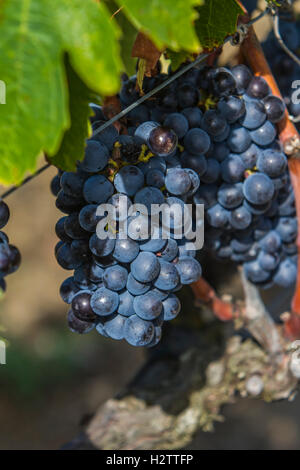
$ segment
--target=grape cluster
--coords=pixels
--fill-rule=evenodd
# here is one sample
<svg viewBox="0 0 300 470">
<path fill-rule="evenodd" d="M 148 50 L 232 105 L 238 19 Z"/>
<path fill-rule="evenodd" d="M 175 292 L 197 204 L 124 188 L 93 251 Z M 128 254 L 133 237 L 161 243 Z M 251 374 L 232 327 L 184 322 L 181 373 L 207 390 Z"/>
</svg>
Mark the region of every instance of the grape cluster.
<svg viewBox="0 0 300 470">
<path fill-rule="evenodd" d="M 55 249 L 57 262 L 65 269 L 74 270 L 74 274 L 63 282 L 60 291 L 62 299 L 71 306 L 68 315 L 69 328 L 73 331 L 85 333 L 95 328 L 101 335 L 119 340 L 124 339 L 133 346 L 153 346 L 160 341 L 162 322 L 174 319 L 180 311 L 180 301 L 174 293 L 184 285 L 197 281 L 201 275 L 201 266 L 195 258 L 195 251 L 187 251 L 187 243 L 185 239 L 166 238 L 161 235 L 159 226 L 155 237 L 149 222 L 149 217 L 141 213 L 135 216 L 129 216 L 127 237 L 122 239 L 117 232 L 116 238 L 99 239 L 95 229 L 102 217 L 97 215 L 98 205 L 108 202 L 116 208 L 116 222 L 120 222 L 133 202 L 143 204 L 150 212 L 152 204 L 166 203 L 170 208 L 170 221 L 174 231 L 183 220 L 171 209 L 175 203 L 183 212 L 185 197 L 192 197 L 201 183 L 196 172 L 174 165 L 171 154 L 176 153 L 177 136 L 171 128 L 147 121 L 136 128 L 135 136 L 119 135 L 114 128 L 109 128 L 107 133 L 96 135 L 87 142 L 85 157 L 75 172 L 60 172 L 52 181 L 52 192 L 57 196 L 56 205 L 65 215 L 56 223 L 56 233 L 60 240 Z M 101 119 L 93 123 L 94 130 L 101 123 Z M 97 114 L 102 110 L 94 108 Z"/>
<path fill-rule="evenodd" d="M 184 285 L 197 281 L 201 275 L 201 266 L 195 258 L 196 250 L 187 250 L 187 239 L 176 240 L 172 235 L 167 241 L 158 233 L 154 236 L 148 226 L 148 219 L 142 214 L 128 218 L 128 237 L 102 240 L 96 235 L 96 227 L 102 218 L 95 213 L 99 204 L 108 202 L 116 208 L 117 219 L 121 218 L 122 208 L 129 208 L 133 202 L 143 204 L 149 209 L 154 204 L 177 204 L 171 218 L 171 229 L 176 229 L 182 220 L 180 214 L 186 203 L 205 204 L 205 248 L 221 259 L 229 259 L 244 266 L 245 273 L 249 280 L 261 287 L 267 287 L 275 283 L 286 286 L 295 281 L 297 260 L 295 241 L 297 229 L 293 194 L 287 169 L 287 160 L 277 141 L 276 123 L 282 119 L 285 109 L 283 102 L 271 94 L 267 84 L 263 78 L 253 76 L 247 66 L 239 65 L 232 69 L 207 67 L 191 70 L 154 97 L 131 111 L 127 116 L 127 134 L 120 135 L 112 125 L 98 134 L 97 130 L 106 120 L 101 107 L 92 104 L 94 115 L 92 119 L 93 135 L 87 142 L 84 161 L 78 163 L 76 172 L 59 172 L 52 182 L 52 191 L 56 197 L 56 205 L 66 215 L 57 221 L 56 232 L 60 240 L 55 249 L 58 263 L 64 268 L 75 272 L 62 285 L 60 291 L 63 300 L 71 306 L 68 316 L 70 329 L 84 334 L 94 328 L 101 334 L 116 339 L 125 339 L 134 346 L 153 346 L 160 340 L 162 323 L 175 318 L 180 310 L 180 302 L 174 293 Z M 123 109 L 138 99 L 135 77 L 124 77 L 119 96 Z M 143 90 L 147 92 L 164 80 L 167 76 L 161 73 L 154 77 L 144 79 Z"/>
<path fill-rule="evenodd" d="M 21 260 L 21 256 L 19 250 L 15 246 L 10 244 L 7 236 L 1 229 L 0 234 L 0 286 L 1 290 L 6 291 L 6 283 L 4 277 L 15 272 L 19 268 Z M 0 229 L 4 228 L 9 220 L 10 214 L 9 208 L 6 203 L 2 200 L 0 203 Z"/>
<path fill-rule="evenodd" d="M 262 45 L 265 54 L 273 72 L 285 101 L 288 107 L 290 114 L 297 118 L 300 116 L 300 103 L 292 99 L 294 93 L 299 102 L 300 94 L 292 86 L 293 82 L 299 80 L 300 72 L 300 66 L 282 50 L 272 30 L 266 40 Z M 284 42 L 290 50 L 299 56 L 300 44 L 300 21 L 294 21 L 293 18 L 281 18 L 279 23 L 280 25 L 280 33 Z"/>
</svg>

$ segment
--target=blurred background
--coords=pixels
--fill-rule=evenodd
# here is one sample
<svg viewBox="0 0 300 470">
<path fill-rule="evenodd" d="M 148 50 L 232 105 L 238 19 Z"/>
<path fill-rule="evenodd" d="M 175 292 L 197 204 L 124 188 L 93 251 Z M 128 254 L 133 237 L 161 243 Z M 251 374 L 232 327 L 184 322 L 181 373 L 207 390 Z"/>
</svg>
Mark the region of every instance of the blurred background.
<svg viewBox="0 0 300 470">
<path fill-rule="evenodd" d="M 7 365 L 0 365 L 0 449 L 57 449 L 77 435 L 81 426 L 103 401 L 113 396 L 128 382 L 143 363 L 145 353 L 124 343 L 107 340 L 94 332 L 84 336 L 73 335 L 66 327 L 66 306 L 59 297 L 59 285 L 69 274 L 57 265 L 53 254 L 56 241 L 54 226 L 60 215 L 49 189 L 50 180 L 55 174 L 55 170 L 50 169 L 9 197 L 8 202 L 12 214 L 6 230 L 12 243 L 18 246 L 22 254 L 23 261 L 18 272 L 7 279 L 7 292 L 0 302 L 0 335 L 8 339 Z M 266 404 L 256 400 L 238 400 L 237 404 L 225 407 L 223 411 L 225 422 L 217 424 L 214 434 L 199 432 L 187 449 L 298 449 L 300 445 L 300 398 L 296 398 L 292 403 L 286 402 Z M 267 27 L 260 25 L 260 34 L 264 35 Z"/>
</svg>

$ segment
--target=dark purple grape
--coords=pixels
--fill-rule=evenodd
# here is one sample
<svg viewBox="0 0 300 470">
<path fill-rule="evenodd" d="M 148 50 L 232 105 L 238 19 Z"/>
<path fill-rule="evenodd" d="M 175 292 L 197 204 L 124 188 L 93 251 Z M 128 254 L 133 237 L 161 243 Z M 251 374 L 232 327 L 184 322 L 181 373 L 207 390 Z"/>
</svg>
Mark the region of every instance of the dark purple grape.
<svg viewBox="0 0 300 470">
<path fill-rule="evenodd" d="M 91 297 L 91 293 L 87 291 L 78 291 L 80 292 L 76 293 L 72 300 L 71 306 L 75 316 L 81 320 L 87 322 L 91 322 L 95 321 L 96 317 L 96 316 L 91 307 L 90 302 Z"/>
</svg>

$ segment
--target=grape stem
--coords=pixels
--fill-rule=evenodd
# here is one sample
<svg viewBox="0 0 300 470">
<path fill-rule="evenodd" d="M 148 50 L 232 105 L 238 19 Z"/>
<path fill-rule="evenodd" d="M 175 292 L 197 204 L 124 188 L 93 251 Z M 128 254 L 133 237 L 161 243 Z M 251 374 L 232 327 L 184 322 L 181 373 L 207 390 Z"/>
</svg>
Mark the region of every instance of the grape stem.
<svg viewBox="0 0 300 470">
<path fill-rule="evenodd" d="M 279 139 L 286 154 L 290 157 L 288 161 L 291 180 L 294 189 L 296 205 L 296 209 L 298 222 L 298 234 L 297 238 L 298 256 L 300 253 L 300 157 L 300 137 L 295 125 L 290 121 L 287 109 L 284 118 L 278 124 Z M 241 45 L 241 51 L 242 55 L 254 73 L 264 78 L 268 84 L 273 94 L 282 99 L 281 93 L 269 66 L 255 32 L 253 26 L 250 26 L 248 33 Z M 287 337 L 300 338 L 300 322 L 297 320 L 293 321 L 293 315 L 300 315 L 300 265 L 298 262 L 298 271 L 296 288 L 292 302 L 291 308 L 292 312 L 289 318 L 289 323 L 286 328 Z M 247 11 L 240 0 L 238 2 L 246 14 L 240 18 L 242 23 L 246 23 L 250 20 Z"/>
</svg>

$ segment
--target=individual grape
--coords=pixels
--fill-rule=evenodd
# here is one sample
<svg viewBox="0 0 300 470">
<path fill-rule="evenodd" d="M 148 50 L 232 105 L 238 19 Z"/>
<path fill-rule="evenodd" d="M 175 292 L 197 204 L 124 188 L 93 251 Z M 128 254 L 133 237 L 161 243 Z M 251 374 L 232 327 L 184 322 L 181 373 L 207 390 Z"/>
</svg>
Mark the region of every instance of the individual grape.
<svg viewBox="0 0 300 470">
<path fill-rule="evenodd" d="M 87 179 L 84 185 L 83 190 L 83 195 L 86 201 L 90 204 L 100 204 L 104 203 L 113 195 L 114 189 L 112 184 L 104 175 L 98 174 L 100 175 L 94 175 Z"/>
<path fill-rule="evenodd" d="M 250 70 L 246 65 L 242 64 L 241 64 L 232 68 L 232 73 L 235 79 L 238 94 L 244 94 L 249 85 L 252 79 L 252 74 Z"/>
<path fill-rule="evenodd" d="M 74 313 L 71 308 L 68 313 L 68 326 L 71 331 L 75 333 L 81 334 L 85 334 L 88 333 L 94 329 L 95 325 L 94 323 L 83 321 L 76 317 Z"/>
<path fill-rule="evenodd" d="M 229 97 L 224 97 L 219 100 L 217 107 L 220 112 L 225 118 L 229 123 L 234 123 L 244 115 L 246 111 L 245 101 L 237 96 L 227 96 Z"/>
<path fill-rule="evenodd" d="M 265 173 L 270 177 L 277 177 L 283 174 L 286 169 L 287 163 L 287 158 L 282 152 L 278 152 L 272 149 L 265 149 L 260 155 L 257 161 L 257 167 L 260 172 Z"/>
<path fill-rule="evenodd" d="M 199 92 L 197 88 L 189 83 L 186 82 L 179 86 L 177 90 L 177 96 L 179 107 L 184 108 L 196 106 L 198 104 L 199 96 Z"/>
<path fill-rule="evenodd" d="M 176 318 L 177 316 L 180 312 L 181 308 L 181 304 L 178 298 L 174 294 L 170 294 L 163 302 L 163 315 L 164 321 L 170 321 Z"/>
<path fill-rule="evenodd" d="M 106 316 L 110 315 L 116 311 L 118 307 L 119 303 L 119 296 L 117 293 L 110 290 L 104 287 L 101 287 L 92 294 L 90 302 L 91 307 L 94 313 L 100 316 Z"/>
<path fill-rule="evenodd" d="M 191 179 L 187 171 L 183 169 L 179 168 L 172 168 L 167 171 L 167 174 L 165 180 L 165 184 L 166 188 L 171 194 L 178 195 L 184 195 L 190 190 L 191 186 Z"/>
<path fill-rule="evenodd" d="M 178 257 L 186 256 L 190 256 L 195 257 L 196 255 L 196 250 L 191 250 L 189 247 L 192 243 L 184 238 L 178 242 Z"/>
<path fill-rule="evenodd" d="M 130 217 L 128 220 L 127 234 L 131 239 L 139 241 L 146 240 L 150 238 L 152 234 L 153 228 L 149 223 L 149 217 L 141 212 L 141 214 L 137 216 Z M 145 211 L 144 207 L 142 207 L 142 210 Z"/>
<path fill-rule="evenodd" d="M 202 114 L 201 110 L 197 107 L 190 107 L 182 110 L 181 112 L 186 118 L 188 120 L 189 128 L 200 127 L 201 125 Z"/>
<path fill-rule="evenodd" d="M 229 136 L 230 132 L 231 129 L 227 122 L 224 130 L 222 133 L 215 136 L 212 136 L 212 139 L 213 143 L 225 143 L 225 140 L 226 142 Z"/>
<path fill-rule="evenodd" d="M 123 267 L 119 265 L 115 265 L 106 269 L 104 272 L 103 279 L 104 285 L 109 289 L 115 291 L 121 291 L 126 286 L 128 274 L 127 270 Z"/>
<path fill-rule="evenodd" d="M 255 167 L 257 160 L 261 153 L 261 151 L 253 142 L 248 149 L 244 152 L 239 154 L 239 156 L 242 160 L 244 164 L 246 169 L 252 169 Z"/>
<path fill-rule="evenodd" d="M 136 314 L 137 315 L 144 320 L 149 320 L 147 321 L 153 320 L 158 317 L 162 311 L 162 306 L 163 308 L 162 302 L 156 292 L 149 290 L 148 292 L 142 295 L 135 297 L 133 301 L 133 307 Z"/>
<path fill-rule="evenodd" d="M 167 239 L 164 239 L 158 236 L 160 229 L 158 228 L 154 230 L 153 239 L 152 236 L 149 240 L 143 241 L 140 244 L 140 250 L 143 251 L 147 251 L 155 253 L 161 252 L 167 243 Z"/>
<path fill-rule="evenodd" d="M 262 126 L 250 132 L 253 142 L 261 146 L 267 146 L 271 145 L 274 140 L 276 136 L 276 130 L 273 124 L 268 120 L 262 125 Z"/>
<path fill-rule="evenodd" d="M 70 172 L 64 172 L 61 177 L 60 181 L 60 185 L 65 194 L 75 197 L 82 192 L 82 190 L 84 182 L 84 178 L 80 175 L 78 173 Z"/>
<path fill-rule="evenodd" d="M 177 242 L 173 239 L 168 239 L 165 247 L 161 253 L 161 259 L 163 259 L 170 262 L 174 260 L 176 258 L 178 251 L 178 247 Z"/>
<path fill-rule="evenodd" d="M 242 203 L 244 198 L 243 191 L 243 187 L 241 183 L 231 184 L 227 184 L 225 183 L 221 185 L 217 195 L 218 201 L 224 208 L 229 209 L 233 209 L 237 207 Z"/>
<path fill-rule="evenodd" d="M 115 247 L 116 240 L 111 238 L 102 239 L 98 238 L 97 234 L 94 233 L 91 237 L 89 241 L 89 244 L 91 252 L 96 256 L 103 257 L 110 255 L 113 251 Z"/>
<path fill-rule="evenodd" d="M 74 270 L 74 281 L 77 286 L 82 290 L 87 290 L 92 291 L 96 289 L 96 287 L 90 279 L 89 275 L 90 273 L 90 265 L 88 264 L 82 264 Z"/>
<path fill-rule="evenodd" d="M 135 132 L 135 136 L 145 143 L 153 153 L 159 156 L 166 156 L 171 154 L 175 149 L 177 145 L 177 136 L 173 130 L 169 128 L 161 126 L 157 123 L 152 121 L 147 121 L 149 122 L 145 122 L 138 127 Z"/>
<path fill-rule="evenodd" d="M 50 185 L 50 189 L 52 194 L 56 197 L 61 189 L 60 182 L 60 178 L 61 178 L 60 174 L 58 174 L 52 178 Z"/>
<path fill-rule="evenodd" d="M 72 299 L 71 306 L 73 312 L 76 317 L 83 321 L 90 322 L 94 322 L 96 318 L 95 314 L 91 308 L 90 302 L 91 298 L 91 293 L 88 291 L 80 291 L 76 293 Z"/>
<path fill-rule="evenodd" d="M 76 285 L 73 277 L 69 277 L 64 281 L 63 282 L 60 287 L 60 295 L 63 301 L 66 303 L 70 304 L 75 294 L 80 290 Z"/>
<path fill-rule="evenodd" d="M 192 169 L 193 170 L 198 174 L 201 176 L 207 171 L 207 161 L 203 155 L 195 155 L 188 153 L 184 151 L 181 155 L 181 159 L 183 166 L 183 167 Z"/>
<path fill-rule="evenodd" d="M 252 204 L 264 204 L 270 202 L 274 194 L 274 186 L 271 179 L 266 175 L 262 173 L 257 173 L 251 175 L 245 180 L 243 188 L 245 198 Z"/>
<path fill-rule="evenodd" d="M 154 121 L 163 121 L 164 117 L 160 115 L 164 112 L 166 113 L 169 112 L 176 111 L 178 103 L 177 97 L 174 92 L 169 89 L 169 90 L 164 91 L 158 100 L 159 108 L 160 109 L 155 109 L 151 111 L 159 111 L 160 119 L 154 119 Z"/>
<path fill-rule="evenodd" d="M 187 210 L 185 212 L 185 204 L 182 200 L 178 198 L 173 196 L 166 199 L 166 203 L 168 204 L 169 208 L 168 213 L 166 211 L 167 217 L 162 220 L 163 227 L 166 231 L 178 229 L 182 229 L 184 223 L 186 225 L 189 223 Z M 189 230 L 187 229 L 191 226 L 185 226 L 185 230 Z M 169 220 L 168 215 L 170 218 Z M 191 225 L 191 220 L 190 223 Z"/>
<path fill-rule="evenodd" d="M 252 219 L 251 213 L 246 207 L 242 206 L 237 208 L 230 212 L 229 217 L 229 222 L 233 228 L 238 229 L 236 230 L 241 230 L 245 229 L 250 226 Z"/>
<path fill-rule="evenodd" d="M 114 126 L 110 125 L 100 132 L 96 134 L 93 135 L 92 140 L 96 140 L 105 145 L 108 149 L 110 151 L 112 150 L 114 145 L 118 138 L 118 132 Z M 93 130 L 94 132 L 102 126 L 107 121 L 103 121 L 99 120 L 101 121 L 97 121 L 92 124 Z"/>
<path fill-rule="evenodd" d="M 118 313 L 126 317 L 128 317 L 134 314 L 133 303 L 134 297 L 128 290 L 124 290 L 124 292 L 120 293 L 119 296 L 119 300 Z"/>
<path fill-rule="evenodd" d="M 89 103 L 89 106 L 93 112 L 94 113 L 93 116 L 90 116 L 90 122 L 92 123 L 96 121 L 103 120 L 105 119 L 102 108 L 101 106 L 94 103 Z"/>
<path fill-rule="evenodd" d="M 184 146 L 186 151 L 192 154 L 199 155 L 205 154 L 209 150 L 210 144 L 210 137 L 206 132 L 201 129 L 197 128 L 193 128 L 188 131 L 184 138 Z"/>
<path fill-rule="evenodd" d="M 127 289 L 133 296 L 145 294 L 150 288 L 150 284 L 148 282 L 148 284 L 141 282 L 137 281 L 133 276 L 132 273 L 129 273 L 126 286 Z"/>
<path fill-rule="evenodd" d="M 196 193 L 194 194 L 193 199 L 194 204 L 204 204 L 205 208 L 205 209 L 209 209 L 214 205 L 216 204 L 217 200 L 217 195 L 218 189 L 217 185 L 213 184 L 205 184 L 207 185 L 200 186 Z"/>
<path fill-rule="evenodd" d="M 241 237 L 238 237 L 238 234 L 236 234 L 237 238 L 231 240 L 231 241 L 230 245 L 234 252 L 239 253 L 244 253 L 248 251 L 251 247 L 253 243 L 253 242 L 252 238 L 246 235 L 242 235 Z"/>
<path fill-rule="evenodd" d="M 55 226 L 55 232 L 57 236 L 60 240 L 64 242 L 71 243 L 72 241 L 72 240 L 66 233 L 64 228 L 64 224 L 67 217 L 65 216 L 63 217 L 61 217 L 57 222 Z"/>
<path fill-rule="evenodd" d="M 96 262 L 92 262 L 89 266 L 88 275 L 89 280 L 94 283 L 98 284 L 103 281 L 104 269 L 98 265 L 97 264 Z"/>
<path fill-rule="evenodd" d="M 71 248 L 70 244 L 66 243 L 62 243 L 62 244 L 59 248 L 56 254 L 56 258 L 59 265 L 63 268 L 67 270 L 70 270 L 75 269 L 80 266 L 82 262 L 81 260 L 75 257 L 74 256 L 71 250 Z M 2 260 L 0 260 L 0 271 L 2 271 Z M 0 257 L 2 256 L 1 249 L 1 244 L 0 247 Z"/>
<path fill-rule="evenodd" d="M 229 147 L 233 153 L 240 153 L 244 152 L 248 149 L 251 144 L 251 136 L 247 129 L 244 127 L 238 124 L 234 124 L 231 128 L 231 130 L 228 138 L 227 143 Z"/>
<path fill-rule="evenodd" d="M 167 157 L 166 156 L 167 170 L 171 168 L 181 168 L 182 165 L 181 164 L 179 156 L 176 154 L 174 154 Z"/>
<path fill-rule="evenodd" d="M 115 209 L 115 213 L 113 216 L 113 220 L 119 221 L 123 221 L 127 219 L 128 217 L 128 213 L 129 209 L 132 205 L 131 201 L 126 195 L 117 193 L 112 196 L 112 197 L 108 199 L 107 204 L 111 204 L 114 208 Z"/>
<path fill-rule="evenodd" d="M 220 164 L 221 174 L 224 181 L 228 183 L 237 183 L 243 179 L 245 170 L 245 165 L 243 161 L 239 155 L 231 154 Z"/>
<path fill-rule="evenodd" d="M 195 171 L 192 169 L 188 168 L 184 170 L 188 173 L 191 181 L 191 187 L 187 194 L 185 195 L 188 197 L 193 196 L 198 189 L 200 185 L 200 181 L 199 177 Z"/>
<path fill-rule="evenodd" d="M 77 240 L 82 239 L 88 236 L 89 235 L 82 227 L 79 222 L 79 213 L 75 212 L 66 217 L 64 220 L 64 230 L 67 236 L 74 240 Z"/>
<path fill-rule="evenodd" d="M 258 76 L 254 76 L 251 80 L 247 88 L 247 93 L 250 97 L 254 98 L 261 99 L 265 98 L 269 93 L 269 87 L 266 81 L 263 77 Z"/>
<path fill-rule="evenodd" d="M 236 82 L 234 77 L 230 70 L 224 67 L 219 67 L 215 72 L 212 78 L 212 85 L 214 93 L 218 96 L 228 96 L 234 94 L 236 89 Z"/>
<path fill-rule="evenodd" d="M 159 325 L 154 327 L 154 336 L 151 342 L 145 347 L 150 348 L 151 348 L 155 346 L 160 342 L 162 335 L 162 329 L 161 325 Z"/>
<path fill-rule="evenodd" d="M 245 103 L 246 111 L 243 117 L 238 121 L 246 128 L 252 130 L 257 128 L 261 126 L 266 120 L 266 111 L 264 105 L 259 101 L 250 101 Z"/>
<path fill-rule="evenodd" d="M 263 269 L 261 267 L 258 261 L 256 260 L 254 261 L 246 262 L 244 265 L 244 271 L 247 278 L 251 281 L 256 284 L 262 283 L 270 279 L 270 272 Z"/>
<path fill-rule="evenodd" d="M 218 228 L 223 228 L 227 225 L 229 218 L 229 211 L 224 209 L 220 204 L 216 204 L 209 209 L 208 208 L 206 215 L 208 223 L 213 227 Z"/>
<path fill-rule="evenodd" d="M 164 186 L 165 182 L 165 177 L 163 172 L 157 169 L 151 169 L 153 170 L 149 170 L 146 174 L 146 182 L 148 186 L 152 186 L 160 189 Z"/>
<path fill-rule="evenodd" d="M 153 323 L 148 321 L 143 320 L 136 315 L 132 315 L 126 319 L 124 326 L 124 337 L 127 342 L 133 346 L 147 346 L 153 340 L 155 331 Z"/>
<path fill-rule="evenodd" d="M 228 146 L 225 142 L 216 142 L 212 145 L 211 156 L 209 151 L 207 155 L 206 153 L 207 158 L 211 158 L 211 157 L 216 160 L 220 163 L 229 156 L 230 152 L 230 150 Z"/>
<path fill-rule="evenodd" d="M 272 232 L 273 225 L 271 220 L 267 218 L 261 216 L 255 226 L 255 228 L 253 234 L 255 240 L 261 240 L 264 236 L 270 232 Z"/>
<path fill-rule="evenodd" d="M 112 315 L 112 317 L 108 318 L 105 322 L 103 328 L 104 331 L 107 336 L 111 338 L 116 340 L 120 340 L 124 338 L 124 327 L 126 318 L 121 315 Z"/>
<path fill-rule="evenodd" d="M 97 224 L 102 218 L 101 216 L 97 216 L 96 213 L 98 206 L 97 204 L 89 204 L 85 206 L 80 210 L 78 218 L 80 226 L 86 231 L 90 232 L 94 232 L 96 229 Z"/>
<path fill-rule="evenodd" d="M 128 113 L 128 119 L 129 119 L 135 123 L 137 125 L 149 120 L 149 111 L 146 105 L 140 104 L 142 105 L 140 105 L 136 107 Z"/>
<path fill-rule="evenodd" d="M 135 166 L 129 165 L 121 168 L 115 176 L 114 181 L 114 185 L 117 191 L 121 193 L 125 194 L 130 197 L 134 196 L 144 185 L 144 176 L 141 170 Z"/>
<path fill-rule="evenodd" d="M 200 265 L 198 261 L 191 257 L 187 256 L 183 257 L 180 257 L 175 265 L 180 277 L 180 281 L 182 285 L 190 284 L 197 281 L 201 277 L 202 273 L 202 270 Z"/>
<path fill-rule="evenodd" d="M 129 238 L 120 239 L 122 238 L 117 238 L 115 244 L 115 245 L 113 253 L 113 257 L 118 261 L 122 263 L 130 263 L 136 258 L 138 254 L 140 249 L 139 244 L 135 241 Z"/>
<path fill-rule="evenodd" d="M 297 276 L 297 268 L 293 262 L 289 259 L 287 258 L 280 263 L 276 273 L 275 272 L 274 278 L 274 282 L 280 286 L 285 287 L 287 287 L 291 285 L 296 282 Z"/>
<path fill-rule="evenodd" d="M 289 193 L 291 194 L 288 194 L 285 200 L 280 201 L 279 206 L 278 204 L 277 212 L 279 216 L 291 216 L 295 214 L 295 198 L 293 193 Z"/>
<path fill-rule="evenodd" d="M 6 234 L 2 231 L 0 231 L 0 243 L 9 243 L 9 239 L 7 235 L 8 234 Z"/>
<path fill-rule="evenodd" d="M 189 128 L 189 124 L 187 119 L 183 114 L 179 113 L 172 113 L 168 115 L 164 121 L 164 127 L 169 128 L 170 128 L 177 134 L 178 138 L 183 138 L 184 136 L 187 132 Z"/>
<path fill-rule="evenodd" d="M 55 258 L 57 255 L 58 251 L 64 244 L 64 242 L 60 240 L 55 246 L 54 252 L 55 254 Z"/>
<path fill-rule="evenodd" d="M 68 214 L 78 210 L 85 205 L 85 203 L 84 199 L 80 196 L 76 197 L 65 194 L 63 190 L 60 190 L 57 196 L 56 203 L 56 207 L 62 212 Z"/>
<path fill-rule="evenodd" d="M 102 143 L 98 141 L 94 140 L 89 140 L 86 145 L 85 152 L 85 156 L 82 162 L 79 163 L 78 167 L 79 169 L 89 173 L 97 173 L 105 168 L 108 162 L 109 156 L 108 148 Z"/>
<path fill-rule="evenodd" d="M 165 173 L 167 165 L 166 162 L 166 158 L 155 156 L 150 158 L 147 162 L 140 162 L 138 165 L 139 169 L 146 175 L 147 172 L 154 169 L 160 170 L 161 172 Z"/>
<path fill-rule="evenodd" d="M 204 183 L 209 184 L 216 182 L 219 178 L 220 174 L 220 165 L 218 161 L 212 158 L 211 158 L 207 160 L 207 168 L 205 172 L 201 175 L 201 179 Z"/>
<path fill-rule="evenodd" d="M 295 240 L 297 233 L 297 219 L 292 217 L 280 217 L 274 227 L 283 242 L 289 243 Z"/>
<path fill-rule="evenodd" d="M 262 251 L 260 251 L 257 260 L 262 269 L 264 269 L 266 271 L 273 271 L 277 267 L 279 260 L 279 258 L 269 253 Z"/>
<path fill-rule="evenodd" d="M 90 259 L 91 255 L 89 248 L 89 241 L 86 237 L 85 239 L 81 239 L 73 240 L 71 243 L 71 252 L 74 257 L 82 259 L 82 261 L 87 261 Z"/>
<path fill-rule="evenodd" d="M 158 260 L 154 254 L 149 252 L 140 252 L 136 259 L 131 263 L 131 272 L 135 279 L 140 282 L 144 283 L 151 282 L 159 275 L 160 269 L 160 264 Z"/>
<path fill-rule="evenodd" d="M 285 109 L 286 109 L 283 101 L 279 98 L 275 96 L 271 95 L 266 97 L 263 101 L 267 115 L 269 121 L 273 123 L 277 123 L 283 119 L 285 113 Z"/>
<path fill-rule="evenodd" d="M 159 274 L 154 283 L 154 286 L 159 289 L 163 291 L 169 291 L 175 288 L 179 284 L 180 280 L 178 272 L 174 264 L 168 262 L 162 259 L 159 260 L 160 264 L 160 270 Z"/>
<path fill-rule="evenodd" d="M 202 119 L 202 128 L 211 136 L 217 136 L 222 134 L 225 130 L 227 125 L 226 120 L 218 110 L 210 109 L 205 112 Z"/>
<path fill-rule="evenodd" d="M 149 186 L 141 189 L 135 194 L 134 200 L 135 204 L 140 204 L 144 205 L 147 210 L 149 215 L 152 213 L 154 213 L 154 209 L 153 205 L 156 204 L 160 205 L 164 203 L 164 196 L 162 192 L 157 188 Z"/>
<path fill-rule="evenodd" d="M 272 201 L 271 200 L 263 204 L 254 204 L 244 199 L 243 206 L 254 215 L 258 216 L 259 215 L 265 214 L 270 210 L 272 203 Z"/>
</svg>

